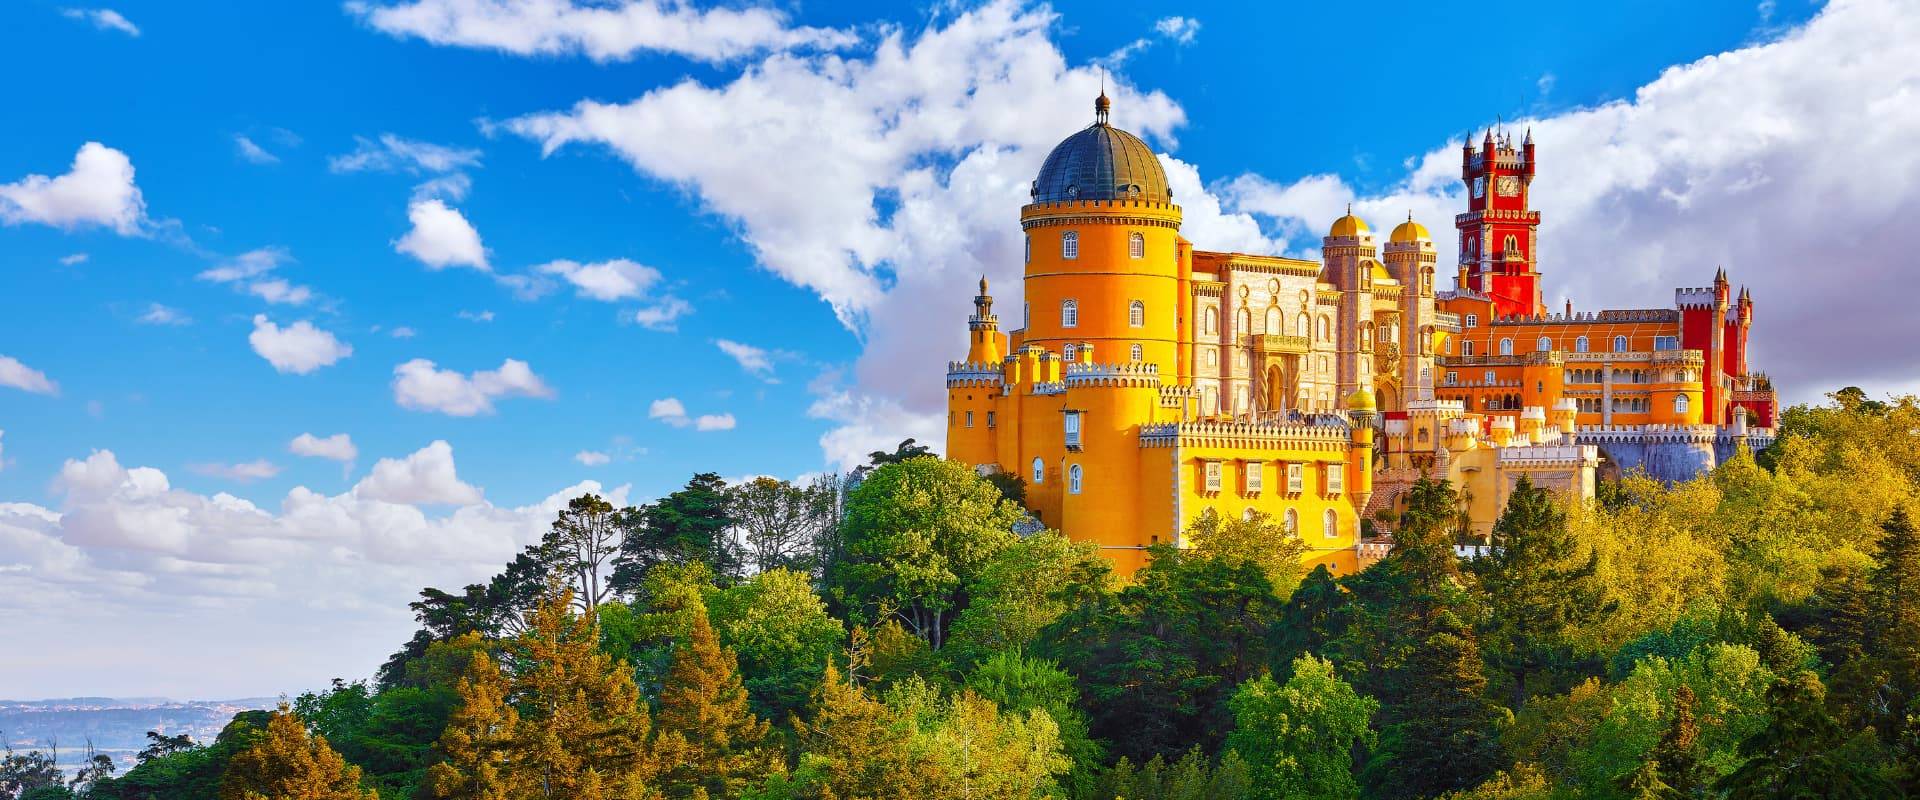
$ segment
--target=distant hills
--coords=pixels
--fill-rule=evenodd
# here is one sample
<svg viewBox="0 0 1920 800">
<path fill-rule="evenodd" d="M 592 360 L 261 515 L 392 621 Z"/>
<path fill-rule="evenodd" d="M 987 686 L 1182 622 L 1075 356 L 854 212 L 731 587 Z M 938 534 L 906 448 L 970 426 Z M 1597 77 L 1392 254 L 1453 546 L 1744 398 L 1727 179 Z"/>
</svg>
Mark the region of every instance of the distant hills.
<svg viewBox="0 0 1920 800">
<path fill-rule="evenodd" d="M 182 701 L 161 697 L 108 698 L 104 697 L 78 697 L 31 700 L 0 700 L 0 741 L 16 750 L 49 750 L 56 746 L 62 765 L 76 764 L 89 744 L 97 751 L 112 755 L 126 767 L 134 754 L 145 747 L 147 730 L 171 734 L 186 733 L 196 741 L 210 741 L 239 711 L 273 708 L 281 699 L 260 697 L 222 700 L 196 700 Z"/>
</svg>

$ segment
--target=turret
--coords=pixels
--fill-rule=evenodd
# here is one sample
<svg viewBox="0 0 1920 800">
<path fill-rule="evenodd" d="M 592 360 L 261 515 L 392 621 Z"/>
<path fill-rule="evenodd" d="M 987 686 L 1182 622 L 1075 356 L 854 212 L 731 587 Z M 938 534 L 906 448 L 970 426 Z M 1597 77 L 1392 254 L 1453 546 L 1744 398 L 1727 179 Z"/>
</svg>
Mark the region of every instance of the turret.
<svg viewBox="0 0 1920 800">
<path fill-rule="evenodd" d="M 1540 406 L 1527 406 L 1522 411 L 1517 422 L 1516 433 L 1522 444 L 1542 444 L 1545 438 L 1546 416 L 1545 409 Z"/>
<path fill-rule="evenodd" d="M 1374 421 L 1377 416 L 1376 404 L 1371 390 L 1362 389 L 1354 392 L 1346 398 L 1346 404 L 1353 426 L 1351 430 L 1349 455 L 1346 461 L 1345 481 L 1352 504 L 1359 514 L 1364 514 L 1372 493 Z"/>
<path fill-rule="evenodd" d="M 1577 403 L 1574 398 L 1562 398 L 1554 403 L 1551 415 L 1552 422 L 1565 437 L 1576 433 Z"/>
<path fill-rule="evenodd" d="M 1529 125 L 1527 129 L 1523 145 L 1523 173 L 1529 180 L 1535 175 L 1535 146 Z"/>
<path fill-rule="evenodd" d="M 978 283 L 979 293 L 974 299 L 975 312 L 969 319 L 970 343 L 967 361 L 977 363 L 997 364 L 1002 360 L 1003 352 L 997 327 L 997 318 L 992 311 L 992 298 L 988 293 L 988 281 L 983 275 Z"/>
</svg>

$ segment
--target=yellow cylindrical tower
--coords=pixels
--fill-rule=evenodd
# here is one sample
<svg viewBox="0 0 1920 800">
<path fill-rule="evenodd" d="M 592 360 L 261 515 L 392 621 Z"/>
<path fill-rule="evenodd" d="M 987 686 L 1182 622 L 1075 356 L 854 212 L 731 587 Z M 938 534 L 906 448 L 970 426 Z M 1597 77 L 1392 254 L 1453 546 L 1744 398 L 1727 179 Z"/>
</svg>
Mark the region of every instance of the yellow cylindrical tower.
<svg viewBox="0 0 1920 800">
<path fill-rule="evenodd" d="M 1353 423 L 1349 456 L 1346 463 L 1346 485 L 1356 513 L 1363 517 L 1372 493 L 1374 422 L 1377 410 L 1373 391 L 1362 389 L 1354 392 L 1346 398 L 1346 405 Z"/>
</svg>

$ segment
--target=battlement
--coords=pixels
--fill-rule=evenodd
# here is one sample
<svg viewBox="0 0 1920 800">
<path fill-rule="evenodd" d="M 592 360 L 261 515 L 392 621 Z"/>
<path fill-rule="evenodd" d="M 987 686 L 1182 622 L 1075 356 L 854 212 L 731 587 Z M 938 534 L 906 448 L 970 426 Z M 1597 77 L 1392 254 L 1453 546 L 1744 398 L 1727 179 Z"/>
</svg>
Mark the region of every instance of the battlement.
<svg viewBox="0 0 1920 800">
<path fill-rule="evenodd" d="M 1068 365 L 1063 383 L 1070 388 L 1099 387 L 1128 388 L 1159 388 L 1158 364 L 1146 363 L 1073 363 Z"/>
<path fill-rule="evenodd" d="M 1445 415 L 1457 416 L 1465 413 L 1465 402 L 1458 400 L 1427 399 L 1408 400 L 1407 411 L 1410 415 L 1434 416 Z"/>
<path fill-rule="evenodd" d="M 1719 429 L 1712 425 L 1647 424 L 1643 425 L 1591 425 L 1577 426 L 1576 439 L 1582 443 L 1604 444 L 1617 443 L 1678 443 L 1711 444 L 1718 438 Z"/>
<path fill-rule="evenodd" d="M 1561 467 L 1594 466 L 1598 464 L 1598 447 L 1591 445 L 1518 445 L 1499 448 L 1498 459 L 1502 466 L 1529 467 Z"/>
<path fill-rule="evenodd" d="M 1144 447 L 1200 446 L 1233 447 L 1269 450 L 1290 449 L 1328 452 L 1330 460 L 1338 459 L 1348 446 L 1351 429 L 1349 423 L 1337 415 L 1316 415 L 1312 421 L 1296 423 L 1199 421 L 1142 425 L 1139 429 L 1139 446 Z"/>
<path fill-rule="evenodd" d="M 1036 382 L 1032 384 L 1032 394 L 1044 396 L 1064 394 L 1067 388 L 1066 382 L 1061 381 L 1054 381 L 1052 382 Z"/>
<path fill-rule="evenodd" d="M 948 388 L 979 387 L 1000 387 L 1004 381 L 1001 365 L 985 362 L 953 361 L 949 363 L 946 380 Z"/>
<path fill-rule="evenodd" d="M 1679 318 L 1678 312 L 1671 309 L 1621 309 L 1590 312 L 1576 312 L 1572 314 L 1551 314 L 1497 317 L 1489 324 L 1496 326 L 1559 325 L 1597 322 L 1677 322 Z"/>
<path fill-rule="evenodd" d="M 1711 287 L 1691 287 L 1675 289 L 1675 306 L 1679 308 L 1711 308 L 1717 304 L 1717 295 L 1715 289 Z"/>
<path fill-rule="evenodd" d="M 1684 350 L 1672 350 L 1656 351 L 1652 353 L 1651 362 L 1656 365 L 1663 366 L 1705 367 L 1705 356 L 1700 350 L 1686 349 Z"/>
</svg>

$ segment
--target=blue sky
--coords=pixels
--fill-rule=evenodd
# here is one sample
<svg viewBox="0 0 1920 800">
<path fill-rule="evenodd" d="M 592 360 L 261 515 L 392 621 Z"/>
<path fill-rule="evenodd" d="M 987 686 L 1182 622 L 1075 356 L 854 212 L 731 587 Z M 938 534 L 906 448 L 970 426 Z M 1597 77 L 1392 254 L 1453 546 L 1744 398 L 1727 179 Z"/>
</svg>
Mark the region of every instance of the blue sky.
<svg viewBox="0 0 1920 800">
<path fill-rule="evenodd" d="M 29 612 L 50 630 L 94 624 L 151 653 L 225 653 L 233 666 L 127 675 L 73 651 L 0 656 L 0 684 L 16 694 L 259 694 L 365 674 L 407 634 L 404 603 L 421 584 L 475 581 L 545 526 L 557 497 L 592 489 L 641 502 L 701 472 L 792 477 L 835 468 L 908 435 L 937 438 L 941 370 L 961 349 L 971 280 L 987 272 L 1006 306 L 1017 309 L 1017 204 L 1045 149 L 1085 123 L 1104 66 L 1119 123 L 1163 150 L 1198 247 L 1312 254 L 1323 226 L 1348 202 L 1382 225 L 1412 209 L 1438 233 L 1460 204 L 1453 150 L 1462 132 L 1502 120 L 1536 130 L 1549 303 L 1569 294 L 1580 307 L 1670 306 L 1672 287 L 1705 283 L 1719 264 L 1756 288 L 1755 360 L 1797 401 L 1849 382 L 1881 391 L 1913 389 L 1916 357 L 1891 343 L 1913 330 L 1890 295 L 1860 289 L 1896 279 L 1907 257 L 1892 223 L 1920 206 L 1913 165 L 1914 24 L 1888 2 L 1645 3 L 1462 13 L 1432 4 L 990 4 L 744 4 L 466 0 L 80 6 L 25 0 L 0 6 L 0 74 L 10 75 L 0 153 L 0 608 Z M 289 626 L 333 628 L 299 645 L 267 646 Z M 1823 215 L 1858 223 L 1842 235 Z"/>
</svg>

